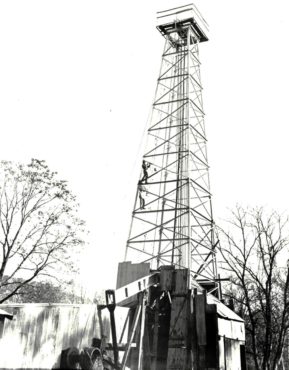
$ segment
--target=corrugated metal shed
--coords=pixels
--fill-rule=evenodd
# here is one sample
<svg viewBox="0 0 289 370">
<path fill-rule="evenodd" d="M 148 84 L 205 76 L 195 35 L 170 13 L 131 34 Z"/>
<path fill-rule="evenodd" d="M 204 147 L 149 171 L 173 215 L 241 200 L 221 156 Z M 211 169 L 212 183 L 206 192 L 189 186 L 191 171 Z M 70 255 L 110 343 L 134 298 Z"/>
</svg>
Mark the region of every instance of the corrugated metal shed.
<svg viewBox="0 0 289 370">
<path fill-rule="evenodd" d="M 215 297 L 208 293 L 207 300 L 208 304 L 215 304 L 217 308 L 218 322 L 218 332 L 219 336 L 238 341 L 243 342 L 245 341 L 245 333 L 244 320 L 233 311 L 226 306 Z"/>
<path fill-rule="evenodd" d="M 1 305 L 2 309 L 13 315 L 13 319 L 10 321 L 5 319 L 2 337 L 0 340 L 0 369 L 47 369 L 58 368 L 61 350 L 72 346 L 80 348 L 91 345 L 91 341 L 93 337 L 100 337 L 100 328 L 96 305 L 33 304 L 17 304 L 13 305 Z M 104 318 L 104 329 L 109 337 L 109 322 Z"/>
</svg>

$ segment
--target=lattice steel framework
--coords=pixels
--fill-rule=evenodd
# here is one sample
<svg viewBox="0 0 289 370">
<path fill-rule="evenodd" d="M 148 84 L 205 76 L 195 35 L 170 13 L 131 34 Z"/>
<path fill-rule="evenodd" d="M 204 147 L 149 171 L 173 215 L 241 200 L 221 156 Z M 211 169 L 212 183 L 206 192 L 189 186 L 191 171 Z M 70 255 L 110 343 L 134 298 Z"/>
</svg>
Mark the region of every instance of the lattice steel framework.
<svg viewBox="0 0 289 370">
<path fill-rule="evenodd" d="M 200 29 L 194 17 L 180 21 L 176 20 L 157 27 L 166 40 L 162 60 L 147 138 L 146 148 L 143 158 L 143 163 L 134 206 L 125 259 L 134 262 L 150 262 L 152 270 L 164 265 L 174 265 L 178 268 L 189 268 L 193 278 L 202 281 L 216 281 L 215 245 L 209 177 L 209 169 L 207 155 L 201 80 L 200 75 L 199 43 L 207 40 L 206 36 Z"/>
</svg>

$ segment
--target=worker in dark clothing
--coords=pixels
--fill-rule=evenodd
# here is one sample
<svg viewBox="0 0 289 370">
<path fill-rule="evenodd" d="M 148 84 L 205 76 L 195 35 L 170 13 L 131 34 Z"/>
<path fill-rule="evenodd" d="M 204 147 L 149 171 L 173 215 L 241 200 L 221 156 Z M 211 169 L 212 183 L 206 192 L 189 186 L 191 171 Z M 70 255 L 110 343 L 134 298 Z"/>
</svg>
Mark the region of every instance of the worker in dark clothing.
<svg viewBox="0 0 289 370">
<path fill-rule="evenodd" d="M 145 202 L 144 195 L 147 191 L 145 187 L 142 185 L 141 181 L 139 181 L 138 186 L 139 195 L 140 205 L 140 209 L 145 209 Z"/>
<path fill-rule="evenodd" d="M 148 174 L 147 170 L 150 166 L 149 162 L 148 164 L 144 159 L 142 163 L 143 175 L 143 179 L 142 177 L 141 182 L 143 182 L 147 184 Z"/>
</svg>

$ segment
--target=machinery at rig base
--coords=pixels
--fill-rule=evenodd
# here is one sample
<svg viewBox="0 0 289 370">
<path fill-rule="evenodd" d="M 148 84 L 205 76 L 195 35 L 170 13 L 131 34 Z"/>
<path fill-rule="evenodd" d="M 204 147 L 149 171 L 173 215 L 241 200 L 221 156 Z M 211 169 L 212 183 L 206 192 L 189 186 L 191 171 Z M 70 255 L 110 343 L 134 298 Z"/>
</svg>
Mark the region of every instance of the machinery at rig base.
<svg viewBox="0 0 289 370">
<path fill-rule="evenodd" d="M 118 278 L 119 289 L 110 293 L 114 300 L 101 308 L 110 307 L 111 319 L 111 337 L 116 339 L 107 347 L 113 347 L 114 353 L 114 368 L 123 370 L 127 369 L 136 370 L 175 370 L 228 369 L 245 370 L 245 333 L 243 320 L 216 297 L 210 294 L 195 281 L 191 282 L 189 269 L 177 269 L 173 266 L 163 266 L 157 271 L 150 271 L 150 264 L 133 264 L 129 262 L 119 263 Z M 128 314 L 117 342 L 113 314 L 116 306 L 128 308 Z M 124 333 L 126 333 L 125 344 L 119 342 L 124 342 Z M 132 278 L 133 282 L 124 284 Z M 149 275 L 143 275 L 146 269 Z"/>
<path fill-rule="evenodd" d="M 196 282 L 190 285 L 190 271 L 186 269 L 177 269 L 173 266 L 163 266 L 157 271 L 150 271 L 150 264 L 133 264 L 129 262 L 119 264 L 118 281 L 121 286 L 117 290 L 106 290 L 106 304 L 98 306 L 101 334 L 101 338 L 94 339 L 92 347 L 81 350 L 70 348 L 62 352 L 62 369 L 115 370 L 183 370 L 228 369 L 241 370 L 246 369 L 245 355 L 245 336 L 243 320 L 216 297 L 205 290 Z M 111 333 L 111 341 L 109 344 L 105 335 L 102 330 L 102 314 L 105 310 L 109 312 Z M 127 314 L 122 326 L 116 324 L 115 310 L 126 310 Z M 132 276 L 134 281 L 123 285 L 126 281 L 130 281 Z M 117 327 L 122 330 L 117 333 Z M 148 271 L 148 275 L 143 274 Z"/>
</svg>

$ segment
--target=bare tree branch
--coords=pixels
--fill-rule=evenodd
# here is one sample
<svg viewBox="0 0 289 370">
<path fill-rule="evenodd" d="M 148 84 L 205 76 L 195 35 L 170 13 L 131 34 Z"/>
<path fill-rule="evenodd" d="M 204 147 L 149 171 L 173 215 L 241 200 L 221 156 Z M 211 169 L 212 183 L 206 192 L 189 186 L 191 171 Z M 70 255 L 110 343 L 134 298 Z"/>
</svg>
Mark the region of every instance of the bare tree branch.
<svg viewBox="0 0 289 370">
<path fill-rule="evenodd" d="M 41 276 L 52 276 L 59 279 L 57 275 L 57 266 L 61 266 L 68 271 L 73 264 L 72 259 L 73 250 L 82 244 L 83 227 L 84 223 L 77 216 L 78 205 L 75 198 L 67 188 L 67 183 L 62 180 L 58 180 L 55 172 L 50 171 L 45 162 L 33 159 L 28 165 L 19 164 L 5 161 L 0 162 L 0 296 L 1 303 L 20 293 L 23 288 Z"/>
<path fill-rule="evenodd" d="M 238 206 L 232 213 L 232 218 L 229 222 L 230 233 L 223 228 L 219 228 L 220 247 L 219 247 L 223 262 L 222 267 L 223 271 L 229 273 L 231 277 L 231 285 L 227 287 L 226 296 L 234 298 L 238 309 L 242 314 L 245 320 L 247 333 L 247 344 L 256 369 L 269 370 L 275 370 L 283 349 L 285 337 L 288 332 L 289 322 L 289 282 L 288 265 L 281 268 L 280 263 L 288 260 L 288 218 L 284 218 L 274 212 L 268 215 L 262 208 L 246 210 Z"/>
</svg>

